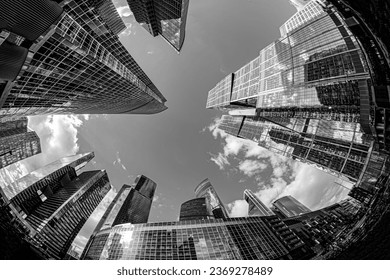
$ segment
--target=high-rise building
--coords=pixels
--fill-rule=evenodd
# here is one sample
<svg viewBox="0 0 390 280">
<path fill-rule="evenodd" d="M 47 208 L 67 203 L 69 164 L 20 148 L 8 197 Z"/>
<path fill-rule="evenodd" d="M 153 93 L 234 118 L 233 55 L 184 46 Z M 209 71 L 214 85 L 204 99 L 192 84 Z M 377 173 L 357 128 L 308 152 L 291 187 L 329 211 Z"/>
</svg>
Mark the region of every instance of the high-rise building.
<svg viewBox="0 0 390 280">
<path fill-rule="evenodd" d="M 246 189 L 243 196 L 244 200 L 248 203 L 249 207 L 248 208 L 248 216 L 271 216 L 276 214 L 266 206 L 251 190 Z"/>
<path fill-rule="evenodd" d="M 185 202 L 181 205 L 180 212 L 179 221 L 189 220 L 215 219 L 211 209 L 211 206 L 208 200 L 208 197 L 199 197 L 201 198 L 197 198 L 189 200 Z"/>
<path fill-rule="evenodd" d="M 0 120 L 0 169 L 5 167 L 16 162 L 27 158 L 40 153 L 41 151 L 40 140 L 38 136 L 35 132 L 30 130 L 27 126 L 28 120 L 24 117 L 20 118 L 13 118 Z"/>
<path fill-rule="evenodd" d="M 291 196 L 285 196 L 283 197 L 278 199 L 273 202 L 273 205 L 278 212 L 280 213 L 286 218 L 292 217 L 300 215 L 311 212 L 311 210 L 304 205 L 293 197 Z"/>
<path fill-rule="evenodd" d="M 33 2 L 24 0 L 14 3 L 1 1 L 0 6 L 1 30 L 0 45 L 0 117 L 54 114 L 106 113 L 111 114 L 151 114 L 160 112 L 166 109 L 164 97 L 131 56 L 120 42 L 117 34 L 122 28 L 119 17 L 109 0 L 95 1 L 61 1 L 41 0 Z"/>
<path fill-rule="evenodd" d="M 135 180 L 133 185 L 123 185 L 115 197 L 106 210 L 88 241 L 82 255 L 83 258 L 90 246 L 94 246 L 95 242 L 101 242 L 102 235 L 96 240 L 96 234 L 100 231 L 114 226 L 119 224 L 126 223 L 136 224 L 143 223 L 147 223 L 155 191 L 157 185 L 155 182 L 143 175 L 139 175 Z"/>
<path fill-rule="evenodd" d="M 206 197 L 207 198 L 206 202 L 210 203 L 210 206 L 213 214 L 215 218 L 227 218 L 229 217 L 227 212 L 221 200 L 215 190 L 210 181 L 207 178 L 201 182 L 195 189 L 195 194 L 196 198 Z"/>
<path fill-rule="evenodd" d="M 277 217 L 259 217 L 216 219 L 190 220 L 186 221 L 140 224 L 122 224 L 109 229 L 103 230 L 97 234 L 96 238 L 99 242 L 94 243 L 85 255 L 85 259 L 142 260 L 206 260 L 223 259 L 227 260 L 238 259 L 285 259 L 298 258 L 307 254 L 304 243 Z"/>
<path fill-rule="evenodd" d="M 80 170 L 87 162 L 93 158 L 93 153 L 87 153 L 61 159 L 35 171 L 21 178 L 12 184 L 1 190 L 1 215 L 2 220 L 1 231 L 8 235 L 19 236 L 21 243 L 27 242 L 44 258 L 60 259 L 64 257 L 81 228 L 111 187 L 107 174 L 104 170 L 84 172 L 80 174 Z"/>
<path fill-rule="evenodd" d="M 242 138 L 253 140 L 263 147 L 281 155 L 309 164 L 364 189 L 372 196 L 378 188 L 379 178 L 389 175 L 388 158 L 382 151 L 387 146 L 384 140 L 387 134 L 383 130 L 388 121 L 386 112 L 378 107 L 380 100 L 384 99 L 380 89 L 385 87 L 375 87 L 375 71 L 369 71 L 373 66 L 367 58 L 367 51 L 351 30 L 353 24 L 342 16 L 328 1 L 314 0 L 309 2 L 280 27 L 281 37 L 267 47 L 260 51 L 259 56 L 234 73 L 230 74 L 210 90 L 206 107 L 218 109 L 230 113 L 222 117 L 219 128 L 230 134 Z"/>
<path fill-rule="evenodd" d="M 151 35 L 156 36 L 160 35 L 179 53 L 184 43 L 187 15 L 189 4 L 189 0 L 127 0 L 130 8 L 137 22 L 141 24 Z"/>
</svg>

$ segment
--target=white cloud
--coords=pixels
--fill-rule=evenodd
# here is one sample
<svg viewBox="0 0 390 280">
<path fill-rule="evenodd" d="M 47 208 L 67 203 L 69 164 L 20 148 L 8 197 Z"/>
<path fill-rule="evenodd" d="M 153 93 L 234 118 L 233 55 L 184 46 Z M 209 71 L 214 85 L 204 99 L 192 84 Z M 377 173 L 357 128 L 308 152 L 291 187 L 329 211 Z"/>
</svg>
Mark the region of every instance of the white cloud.
<svg viewBox="0 0 390 280">
<path fill-rule="evenodd" d="M 257 194 L 265 204 L 269 206 L 276 199 L 286 195 L 291 195 L 313 210 L 328 206 L 339 201 L 347 196 L 348 190 L 334 184 L 335 177 L 313 167 L 276 154 L 259 146 L 256 142 L 235 137 L 227 134 L 217 127 L 221 119 L 217 118 L 210 125 L 208 129 L 212 134 L 215 139 L 222 138 L 222 146 L 223 152 L 218 153 L 218 157 L 211 153 L 211 160 L 217 164 L 222 170 L 229 165 L 232 171 L 236 169 L 234 162 L 237 162 L 237 168 L 245 176 L 239 180 L 243 183 L 246 179 L 253 178 L 258 187 Z M 238 209 L 241 204 L 232 202 L 230 207 L 235 207 L 234 213 L 240 213 Z M 272 172 L 268 169 L 268 165 L 272 168 Z"/>
<path fill-rule="evenodd" d="M 158 195 L 154 195 L 153 198 L 153 202 L 156 202 L 159 198 L 159 196 Z"/>
<path fill-rule="evenodd" d="M 148 51 L 147 54 L 150 55 L 154 54 L 154 51 Z"/>
<path fill-rule="evenodd" d="M 312 0 L 289 0 L 290 4 L 294 5 L 298 11 L 302 9 L 303 9 L 303 8 L 307 3 L 311 1 Z"/>
<path fill-rule="evenodd" d="M 244 200 L 237 200 L 230 203 L 227 206 L 230 211 L 229 217 L 246 217 L 248 214 L 248 203 Z"/>
<path fill-rule="evenodd" d="M 133 14 L 130 9 L 129 6 L 126 5 L 126 6 L 117 7 L 117 10 L 120 17 L 128 17 L 132 15 L 133 15 Z"/>
<path fill-rule="evenodd" d="M 253 160 L 247 159 L 248 160 L 241 161 L 238 166 L 239 170 L 249 177 L 251 177 L 259 173 L 264 170 L 268 167 L 268 165 L 264 163 L 257 160 Z"/>
</svg>

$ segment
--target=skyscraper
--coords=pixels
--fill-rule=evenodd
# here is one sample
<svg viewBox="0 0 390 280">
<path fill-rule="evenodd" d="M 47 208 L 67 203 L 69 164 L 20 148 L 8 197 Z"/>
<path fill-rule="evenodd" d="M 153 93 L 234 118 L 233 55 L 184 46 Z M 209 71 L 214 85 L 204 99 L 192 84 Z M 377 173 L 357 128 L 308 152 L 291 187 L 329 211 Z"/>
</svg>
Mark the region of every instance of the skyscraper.
<svg viewBox="0 0 390 280">
<path fill-rule="evenodd" d="M 375 81 L 375 73 L 369 71 L 373 67 L 366 58 L 366 51 L 351 31 L 350 26 L 332 5 L 323 0 L 313 0 L 308 3 L 280 27 L 281 38 L 260 51 L 259 56 L 234 73 L 230 74 L 210 90 L 206 107 L 218 109 L 230 113 L 222 118 L 219 127 L 229 134 L 257 142 L 260 146 L 279 154 L 311 165 L 366 190 L 372 195 L 378 187 L 379 178 L 389 175 L 388 160 L 383 152 L 385 145 L 378 135 L 386 138 L 383 128 L 387 121 L 387 114 L 374 103 L 375 95 L 383 99 L 380 88 L 371 87 Z"/>
<path fill-rule="evenodd" d="M 180 214 L 179 221 L 190 220 L 214 219 L 214 216 L 211 210 L 211 206 L 208 200 L 208 197 L 199 197 L 201 198 L 197 198 L 189 200 L 185 202 L 181 205 L 180 212 Z"/>
<path fill-rule="evenodd" d="M 109 228 L 119 224 L 126 223 L 136 224 L 143 223 L 147 223 L 152 203 L 155 190 L 157 185 L 155 182 L 143 175 L 139 175 L 135 180 L 133 185 L 123 185 L 115 197 L 106 210 L 93 232 L 86 245 L 82 254 L 82 259 L 92 245 L 93 247 L 96 242 L 102 242 L 107 235 L 101 235 L 97 239 L 96 234 L 100 231 Z"/>
<path fill-rule="evenodd" d="M 130 8 L 137 22 L 141 24 L 151 35 L 155 36 L 160 35 L 179 53 L 184 42 L 187 15 L 189 4 L 189 0 L 134 0 L 127 0 Z"/>
<path fill-rule="evenodd" d="M 80 174 L 80 169 L 94 157 L 93 153 L 87 153 L 61 159 L 35 171 L 21 178 L 12 184 L 1 190 L 1 215 L 2 220 L 1 229 L 5 236 L 12 235 L 17 236 L 22 243 L 26 242 L 40 253 L 41 257 L 59 259 L 63 258 L 80 230 L 93 211 L 111 188 L 107 174 L 104 170 L 84 172 Z"/>
<path fill-rule="evenodd" d="M 108 0 L 96 1 L 63 1 L 58 3 L 48 0 L 39 0 L 35 5 L 31 1 L 5 2 L 0 4 L 0 15 L 2 19 L 0 47 L 0 116 L 18 116 L 52 114 L 106 113 L 111 114 L 149 114 L 161 112 L 167 108 L 163 104 L 167 101 L 119 41 L 117 34 L 122 28 L 119 17 Z"/>
<path fill-rule="evenodd" d="M 250 190 L 246 189 L 243 196 L 244 200 L 248 203 L 249 207 L 248 208 L 248 216 L 271 216 L 275 214 Z"/>
<path fill-rule="evenodd" d="M 312 211 L 293 197 L 291 196 L 285 196 L 281 198 L 280 198 L 273 202 L 273 205 L 278 212 L 282 213 L 284 217 L 288 218 L 300 215 L 311 212 Z"/>
<path fill-rule="evenodd" d="M 5 167 L 16 162 L 27 158 L 40 153 L 41 151 L 40 140 L 38 136 L 35 132 L 30 130 L 27 126 L 28 121 L 25 117 L 23 118 L 12 118 L 0 120 L 0 169 Z"/>
<path fill-rule="evenodd" d="M 207 178 L 201 182 L 195 189 L 195 192 L 196 198 L 206 197 L 207 198 L 206 202 L 209 202 L 211 207 L 212 212 L 215 218 L 227 218 L 229 217 L 225 208 L 223 204 L 215 190 L 210 181 Z"/>
</svg>

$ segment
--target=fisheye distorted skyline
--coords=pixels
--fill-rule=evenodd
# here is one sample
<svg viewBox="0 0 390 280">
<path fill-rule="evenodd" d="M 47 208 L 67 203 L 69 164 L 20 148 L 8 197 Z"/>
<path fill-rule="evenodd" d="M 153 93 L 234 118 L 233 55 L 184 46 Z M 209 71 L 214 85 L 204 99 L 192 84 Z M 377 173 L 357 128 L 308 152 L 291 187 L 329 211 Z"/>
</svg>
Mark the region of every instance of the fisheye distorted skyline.
<svg viewBox="0 0 390 280">
<path fill-rule="evenodd" d="M 186 37 L 180 56 L 160 37 L 154 38 L 136 23 L 125 0 L 113 0 L 127 27 L 120 37 L 123 44 L 167 99 L 168 110 L 156 115 L 113 115 L 41 116 L 29 118 L 29 126 L 41 137 L 42 153 L 7 169 L 2 173 L 26 173 L 61 157 L 81 152 L 94 151 L 96 158 L 88 165 L 89 169 L 106 169 L 111 182 L 116 190 L 124 184 L 132 184 L 137 174 L 144 174 L 158 183 L 150 218 L 150 222 L 177 220 L 181 203 L 194 197 L 194 188 L 205 178 L 209 178 L 233 217 L 245 215 L 247 205 L 242 199 L 243 191 L 248 188 L 260 196 L 266 204 L 283 195 L 291 195 L 314 211 L 345 198 L 348 190 L 333 185 L 333 177 L 313 168 L 276 155 L 260 147 L 255 143 L 230 136 L 217 128 L 220 113 L 205 108 L 208 91 L 223 78 L 257 56 L 258 52 L 280 36 L 279 27 L 297 10 L 286 0 L 201 0 L 191 1 L 188 13 Z M 100 208 L 82 230 L 77 241 L 82 246 L 104 209 Z M 293 1 L 298 7 L 306 1 Z M 107 204 L 108 198 L 101 203 Z"/>
</svg>

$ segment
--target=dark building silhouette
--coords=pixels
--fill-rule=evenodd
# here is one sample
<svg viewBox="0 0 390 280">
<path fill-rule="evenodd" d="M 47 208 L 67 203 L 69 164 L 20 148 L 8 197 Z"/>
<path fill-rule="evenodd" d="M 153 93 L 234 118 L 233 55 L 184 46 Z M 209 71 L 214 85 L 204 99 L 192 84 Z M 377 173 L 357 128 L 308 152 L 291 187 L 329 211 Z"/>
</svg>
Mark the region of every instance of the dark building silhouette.
<svg viewBox="0 0 390 280">
<path fill-rule="evenodd" d="M 130 8 L 137 22 L 141 24 L 151 35 L 156 36 L 161 35 L 176 51 L 180 52 L 181 49 L 184 42 L 187 16 L 189 1 L 190 0 L 127 0 Z"/>
<path fill-rule="evenodd" d="M 0 169 L 24 159 L 40 153 L 41 151 L 40 140 L 38 136 L 35 132 L 30 130 L 27 126 L 28 122 L 27 118 L 23 117 L 24 118 L 11 118 L 0 120 Z"/>
</svg>

